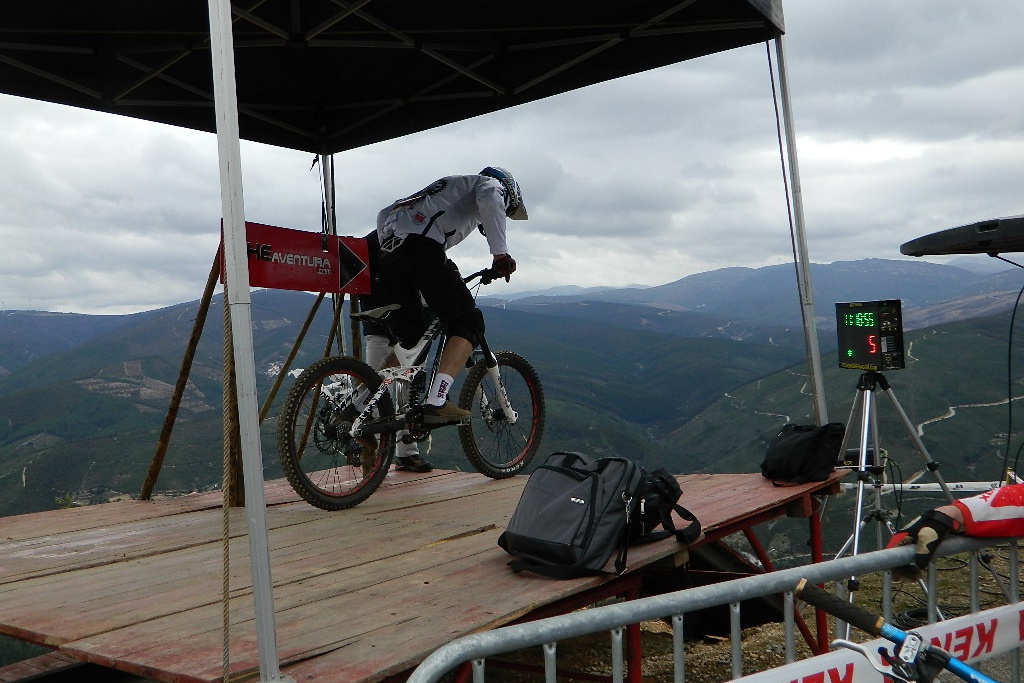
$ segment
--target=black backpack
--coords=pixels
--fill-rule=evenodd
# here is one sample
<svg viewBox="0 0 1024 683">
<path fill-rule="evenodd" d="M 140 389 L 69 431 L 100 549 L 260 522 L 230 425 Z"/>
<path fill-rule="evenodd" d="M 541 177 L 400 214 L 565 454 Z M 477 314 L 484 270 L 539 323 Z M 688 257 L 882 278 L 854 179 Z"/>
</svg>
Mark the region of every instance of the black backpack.
<svg viewBox="0 0 1024 683">
<path fill-rule="evenodd" d="M 629 459 L 618 457 L 606 457 L 595 460 L 579 452 L 556 452 L 530 476 L 506 529 L 498 538 L 498 545 L 517 558 L 509 563 L 514 572 L 526 570 L 554 578 L 574 578 L 601 573 L 612 554 L 616 555 L 614 570 L 618 575 L 625 571 L 629 543 L 653 539 L 652 531 L 662 520 L 662 511 L 667 505 L 670 513 L 678 497 L 666 504 L 671 492 L 665 493 L 662 486 L 653 484 L 651 477 Z M 640 502 L 647 495 L 651 504 Z M 687 529 L 696 524 L 699 537 L 699 523 L 694 521 Z"/>
<path fill-rule="evenodd" d="M 845 433 L 845 425 L 841 423 L 829 423 L 821 426 L 790 424 L 785 425 L 769 444 L 764 460 L 761 465 L 762 475 L 774 483 L 785 482 L 792 484 L 799 484 L 812 481 L 825 481 L 835 468 Z"/>
</svg>

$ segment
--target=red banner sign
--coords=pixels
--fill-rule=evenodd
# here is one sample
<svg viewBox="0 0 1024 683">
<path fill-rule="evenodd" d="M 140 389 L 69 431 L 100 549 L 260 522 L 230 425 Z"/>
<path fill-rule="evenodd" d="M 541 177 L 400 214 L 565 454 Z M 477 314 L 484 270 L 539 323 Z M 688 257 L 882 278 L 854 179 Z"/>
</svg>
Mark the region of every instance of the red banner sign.
<svg viewBox="0 0 1024 683">
<path fill-rule="evenodd" d="M 253 287 L 315 292 L 365 294 L 370 292 L 370 276 L 368 264 L 368 250 L 365 238 L 335 236 L 246 222 L 246 235 L 249 277 L 249 284 Z"/>
<path fill-rule="evenodd" d="M 368 247 L 366 238 L 343 236 L 338 238 L 340 292 L 352 294 L 369 294 L 371 290 L 371 275 L 369 265 Z"/>
</svg>

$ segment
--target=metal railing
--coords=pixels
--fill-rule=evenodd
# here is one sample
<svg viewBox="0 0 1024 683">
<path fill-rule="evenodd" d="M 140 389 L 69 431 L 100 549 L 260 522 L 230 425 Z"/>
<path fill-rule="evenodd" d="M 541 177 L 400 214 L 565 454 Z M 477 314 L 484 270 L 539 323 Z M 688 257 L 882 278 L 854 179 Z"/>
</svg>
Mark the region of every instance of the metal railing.
<svg viewBox="0 0 1024 683">
<path fill-rule="evenodd" d="M 740 603 L 746 600 L 784 594 L 786 663 L 795 663 L 793 589 L 802 577 L 813 583 L 825 583 L 880 572 L 911 563 L 915 548 L 904 546 L 797 567 L 579 611 L 466 636 L 449 643 L 428 656 L 412 673 L 408 683 L 432 683 L 462 664 L 471 662 L 474 683 L 484 683 L 486 658 L 542 645 L 545 677 L 549 683 L 556 681 L 557 642 L 597 633 L 611 632 L 612 680 L 617 683 L 624 680 L 623 632 L 626 626 L 651 620 L 671 619 L 675 683 L 685 682 L 683 623 L 688 612 L 726 605 L 730 607 L 732 680 L 743 677 L 740 616 Z M 971 611 L 976 617 L 993 611 L 980 612 L 977 552 L 997 545 L 1009 547 L 1008 581 L 1000 588 L 1008 606 L 1020 602 L 1017 544 L 1015 540 L 950 537 L 940 546 L 937 557 L 971 553 Z M 999 680 L 1021 683 L 1018 649 L 1023 646 L 1017 627 L 1024 622 L 1024 609 L 1014 613 L 1012 638 L 995 638 L 996 619 L 1007 615 L 995 615 L 979 630 L 984 642 L 984 651 L 963 644 L 967 627 L 957 627 L 959 636 L 926 634 L 968 651 L 953 653 L 968 661 L 1012 652 L 1009 673 Z M 927 573 L 928 624 L 939 622 L 936 573 L 934 562 Z M 885 605 L 885 616 L 888 621 L 890 605 Z M 883 583 L 888 594 L 888 572 Z M 776 680 L 798 680 L 787 675 Z M 788 666 L 773 670 L 780 675 Z M 836 624 L 837 631 L 842 633 L 843 624 Z M 819 656 L 832 658 L 837 652 Z M 751 681 L 765 674 L 755 674 Z"/>
</svg>

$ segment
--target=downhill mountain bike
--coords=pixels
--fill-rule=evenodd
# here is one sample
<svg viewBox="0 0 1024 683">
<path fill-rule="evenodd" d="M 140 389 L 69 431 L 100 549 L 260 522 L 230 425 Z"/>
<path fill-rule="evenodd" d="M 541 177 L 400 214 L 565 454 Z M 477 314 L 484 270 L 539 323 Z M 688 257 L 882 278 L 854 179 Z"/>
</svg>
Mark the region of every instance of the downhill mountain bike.
<svg viewBox="0 0 1024 683">
<path fill-rule="evenodd" d="M 385 325 L 391 338 L 394 364 L 378 371 L 354 357 L 338 356 L 322 358 L 302 371 L 287 394 L 277 427 L 277 445 L 284 472 L 293 489 L 310 504 L 329 511 L 354 507 L 369 497 L 380 486 L 391 466 L 399 431 L 405 443 L 426 441 L 432 430 L 454 424 L 424 424 L 423 415 L 424 398 L 438 368 L 440 352 L 447 338 L 442 321 L 433 320 L 415 345 L 407 349 L 395 340 L 387 325 L 387 314 L 400 307 L 394 304 L 350 315 L 355 320 L 375 320 Z M 457 424 L 461 446 L 469 462 L 483 475 L 497 479 L 509 477 L 523 470 L 535 455 L 545 426 L 545 406 L 543 390 L 537 372 L 523 356 L 511 351 L 492 352 L 484 338 L 469 358 L 457 406 L 473 413 L 469 421 Z M 479 278 L 476 288 L 493 280 L 488 268 L 463 278 L 468 284 Z M 432 364 L 426 365 L 436 347 Z"/>
<path fill-rule="evenodd" d="M 794 590 L 794 595 L 873 636 L 879 636 L 896 645 L 891 654 L 884 648 L 879 648 L 876 654 L 863 646 L 840 638 L 832 642 L 833 647 L 842 647 L 860 653 L 885 680 L 897 683 L 933 683 L 941 671 L 945 670 L 970 683 L 997 683 L 995 680 L 977 671 L 939 647 L 932 645 L 919 634 L 913 631 L 905 632 L 887 623 L 881 618 L 809 582 L 802 578 Z"/>
</svg>

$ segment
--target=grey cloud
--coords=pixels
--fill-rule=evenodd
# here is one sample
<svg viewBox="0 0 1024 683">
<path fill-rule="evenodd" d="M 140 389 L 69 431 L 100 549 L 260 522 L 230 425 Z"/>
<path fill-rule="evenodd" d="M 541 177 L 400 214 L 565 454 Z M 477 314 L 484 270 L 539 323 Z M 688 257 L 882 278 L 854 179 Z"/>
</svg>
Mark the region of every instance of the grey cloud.
<svg viewBox="0 0 1024 683">
<path fill-rule="evenodd" d="M 336 155 L 339 227 L 344 234 L 365 234 L 380 207 L 444 174 L 474 172 L 486 165 L 503 165 L 518 174 L 532 219 L 510 227 L 510 247 L 520 267 L 506 291 L 562 284 L 659 284 L 716 267 L 782 264 L 792 257 L 766 51 L 763 44 L 666 67 L 491 115 Z M 900 243 L 933 231 L 993 216 L 1024 213 L 1019 194 L 1024 172 L 1024 51 L 1020 50 L 1024 5 L 1017 0 L 894 2 L 890 0 L 785 0 L 788 62 L 810 254 L 817 261 L 899 257 Z M 6 306 L 114 312 L 152 308 L 198 297 L 216 247 L 220 209 L 215 137 L 14 98 L 0 98 L 0 241 L 0 290 Z M 304 230 L 320 230 L 320 173 L 308 154 L 244 143 L 242 150 L 246 216 L 250 220 Z M 469 240 L 452 254 L 465 271 L 489 258 L 482 240 Z"/>
</svg>

